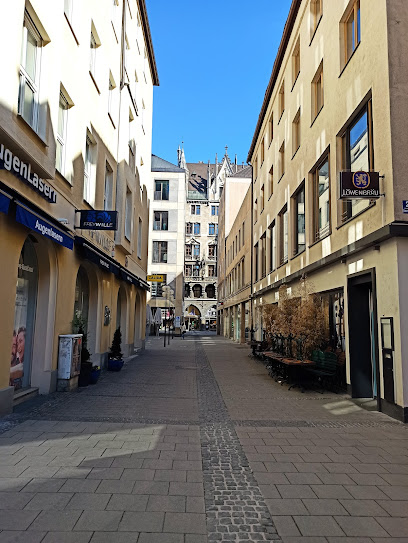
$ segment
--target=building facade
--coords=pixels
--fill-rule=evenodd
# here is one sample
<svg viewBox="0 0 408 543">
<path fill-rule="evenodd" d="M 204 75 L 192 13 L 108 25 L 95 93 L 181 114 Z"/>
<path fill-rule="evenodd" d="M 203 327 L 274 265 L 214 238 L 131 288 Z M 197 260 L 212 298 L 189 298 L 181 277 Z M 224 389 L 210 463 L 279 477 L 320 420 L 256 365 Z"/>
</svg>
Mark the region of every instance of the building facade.
<svg viewBox="0 0 408 543">
<path fill-rule="evenodd" d="M 352 397 L 377 398 L 378 409 L 402 420 L 408 420 L 408 320 L 408 301 L 405 274 L 408 257 L 408 227 L 406 209 L 407 138 L 403 120 L 407 111 L 406 86 L 408 63 L 400 53 L 408 27 L 408 13 L 403 1 L 383 0 L 353 0 L 342 2 L 323 2 L 319 0 L 293 0 L 248 156 L 253 168 L 253 263 L 252 290 L 253 316 L 258 340 L 263 335 L 262 306 L 279 301 L 279 287 L 294 293 L 301 280 L 306 280 L 311 292 L 319 293 L 327 319 L 331 347 L 345 356 L 345 379 Z M 354 190 L 342 194 L 340 180 L 346 177 L 343 172 L 353 178 Z M 379 173 L 379 196 L 371 191 Z"/>
<path fill-rule="evenodd" d="M 251 308 L 250 300 L 251 290 L 251 247 L 252 243 L 251 228 L 252 192 L 251 190 L 252 170 L 251 166 L 248 166 L 241 171 L 227 178 L 220 202 L 218 253 L 219 284 L 218 289 L 218 330 L 220 334 L 242 344 L 250 338 L 251 318 L 250 314 Z"/>
<path fill-rule="evenodd" d="M 170 317 L 170 308 L 172 316 L 180 318 L 175 320 L 176 327 L 175 332 L 180 334 L 180 325 L 184 310 L 184 260 L 186 193 L 186 171 L 179 167 L 152 154 L 152 182 L 149 189 L 150 211 L 149 242 L 148 270 L 149 274 L 163 275 L 163 282 L 151 282 L 150 294 L 147 301 L 155 314 L 155 308 L 162 308 L 162 317 Z M 166 285 L 170 286 L 174 294 L 175 301 L 174 306 L 163 294 L 162 288 Z"/>
<path fill-rule="evenodd" d="M 218 266 L 217 262 L 218 244 L 218 223 L 220 198 L 223 192 L 227 177 L 241 170 L 244 166 L 231 162 L 226 150 L 225 155 L 219 164 L 216 156 L 215 164 L 201 162 L 195 163 L 185 163 L 184 149 L 179 151 L 179 166 L 186 169 L 188 177 L 187 188 L 187 202 L 185 220 L 185 308 L 184 317 L 188 329 L 201 329 L 216 330 L 217 326 Z"/>
<path fill-rule="evenodd" d="M 3 309 L 0 319 L 0 412 L 10 411 L 13 404 L 32 392 L 47 393 L 56 389 L 58 364 L 58 335 L 73 333 L 73 321 L 84 323 L 92 362 L 103 365 L 115 330 L 119 325 L 122 332 L 122 350 L 126 356 L 144 344 L 145 322 L 148 222 L 148 202 L 146 186 L 150 183 L 150 165 L 153 86 L 159 83 L 144 0 L 132 0 L 127 2 L 58 0 L 51 3 L 18 0 L 3 10 L 0 28 L 8 43 L 8 53 L 2 57 L 2 85 L 0 97 L 0 244 L 4 263 L 1 274 L 0 299 Z M 108 211 L 117 211 L 117 230 L 97 230 L 113 220 Z M 81 229 L 79 211 L 89 211 Z"/>
</svg>

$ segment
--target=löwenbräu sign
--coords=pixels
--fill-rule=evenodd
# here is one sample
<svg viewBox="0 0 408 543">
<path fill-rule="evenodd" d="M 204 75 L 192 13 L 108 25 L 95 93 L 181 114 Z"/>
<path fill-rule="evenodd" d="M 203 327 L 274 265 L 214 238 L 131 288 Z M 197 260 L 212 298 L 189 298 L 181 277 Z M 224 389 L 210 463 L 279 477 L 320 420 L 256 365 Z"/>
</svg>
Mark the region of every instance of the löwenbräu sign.
<svg viewBox="0 0 408 543">
<path fill-rule="evenodd" d="M 340 199 L 375 199 L 380 197 L 379 184 L 379 172 L 366 172 L 362 171 L 354 172 L 342 171 L 340 174 Z"/>
</svg>

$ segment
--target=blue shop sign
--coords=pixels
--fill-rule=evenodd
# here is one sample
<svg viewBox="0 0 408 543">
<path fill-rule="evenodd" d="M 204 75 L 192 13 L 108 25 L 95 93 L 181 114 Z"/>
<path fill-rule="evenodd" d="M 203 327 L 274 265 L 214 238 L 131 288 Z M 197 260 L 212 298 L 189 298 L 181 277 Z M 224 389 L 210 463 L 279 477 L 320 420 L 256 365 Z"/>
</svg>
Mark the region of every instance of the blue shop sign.
<svg viewBox="0 0 408 543">
<path fill-rule="evenodd" d="M 99 210 L 80 210 L 80 224 L 79 229 L 103 230 L 117 230 L 117 211 Z"/>
<path fill-rule="evenodd" d="M 62 230 L 50 223 L 42 217 L 29 209 L 19 202 L 17 202 L 16 215 L 16 221 L 24 225 L 45 237 L 71 250 L 73 249 L 73 237 L 69 235 Z"/>
<path fill-rule="evenodd" d="M 403 204 L 402 209 L 404 214 L 408 214 L 408 200 L 403 200 Z"/>
<path fill-rule="evenodd" d="M 12 198 L 13 197 L 4 192 L 0 190 L 0 212 L 6 213 L 7 215 L 9 207 Z"/>
</svg>

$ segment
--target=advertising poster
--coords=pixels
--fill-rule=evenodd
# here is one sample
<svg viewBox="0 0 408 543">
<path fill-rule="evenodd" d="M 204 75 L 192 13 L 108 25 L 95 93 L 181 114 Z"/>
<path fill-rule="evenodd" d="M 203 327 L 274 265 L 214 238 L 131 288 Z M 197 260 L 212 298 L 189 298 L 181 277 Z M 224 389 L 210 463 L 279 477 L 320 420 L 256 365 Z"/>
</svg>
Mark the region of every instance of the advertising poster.
<svg viewBox="0 0 408 543">
<path fill-rule="evenodd" d="M 23 385 L 24 369 L 24 363 L 26 336 L 27 324 L 28 295 L 29 287 L 29 281 L 19 276 L 17 283 L 15 311 L 14 327 L 11 352 L 10 377 L 10 386 L 14 386 L 15 390 L 21 389 Z"/>
</svg>

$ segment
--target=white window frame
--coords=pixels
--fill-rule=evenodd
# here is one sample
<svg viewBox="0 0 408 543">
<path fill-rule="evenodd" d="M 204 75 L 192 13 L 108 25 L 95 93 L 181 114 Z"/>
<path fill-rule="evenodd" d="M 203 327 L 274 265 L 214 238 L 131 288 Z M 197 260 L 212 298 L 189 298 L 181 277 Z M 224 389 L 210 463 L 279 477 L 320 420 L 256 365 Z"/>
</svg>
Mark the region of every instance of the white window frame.
<svg viewBox="0 0 408 543">
<path fill-rule="evenodd" d="M 95 149 L 96 145 L 91 136 L 89 132 L 87 132 L 86 139 L 84 158 L 84 177 L 83 198 L 88 204 L 94 207 L 95 201 L 95 191 L 96 189 L 94 181 L 94 166 L 93 168 L 94 161 L 94 157 Z"/>
<path fill-rule="evenodd" d="M 21 117 L 29 124 L 34 131 L 38 132 L 39 88 L 39 79 L 40 71 L 41 53 L 43 42 L 42 38 L 26 10 L 24 16 L 24 20 L 22 36 L 22 43 L 20 69 L 20 84 L 19 89 L 18 112 Z M 26 57 L 28 36 L 28 32 L 33 37 L 36 43 L 35 76 L 34 81 L 25 69 L 26 59 L 23 55 Z M 24 117 L 24 99 L 26 86 L 29 87 L 33 94 L 33 107 L 30 121 Z"/>
<path fill-rule="evenodd" d="M 56 134 L 56 140 L 57 144 L 56 153 L 56 168 L 63 176 L 65 173 L 65 164 L 66 144 L 67 122 L 67 114 L 69 107 L 69 102 L 65 95 L 60 91 L 59 103 L 58 120 Z M 59 117 L 61 109 L 64 112 L 62 113 L 63 119 L 63 125 L 62 130 L 60 130 L 59 121 L 60 117 Z M 60 157 L 61 155 L 59 167 L 58 166 L 58 148 L 62 149 L 60 150 Z"/>
<path fill-rule="evenodd" d="M 133 208 L 133 203 L 132 192 L 128 189 L 126 192 L 125 211 L 125 215 L 124 234 L 125 238 L 129 241 L 131 241 L 132 231 Z"/>
<path fill-rule="evenodd" d="M 142 220 L 139 216 L 138 232 L 137 249 L 137 256 L 140 260 L 142 256 Z"/>
</svg>

